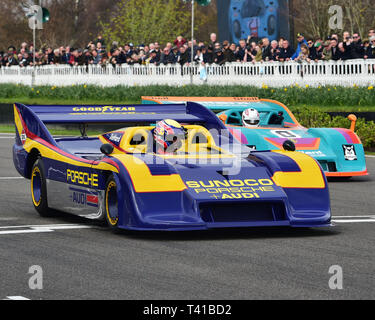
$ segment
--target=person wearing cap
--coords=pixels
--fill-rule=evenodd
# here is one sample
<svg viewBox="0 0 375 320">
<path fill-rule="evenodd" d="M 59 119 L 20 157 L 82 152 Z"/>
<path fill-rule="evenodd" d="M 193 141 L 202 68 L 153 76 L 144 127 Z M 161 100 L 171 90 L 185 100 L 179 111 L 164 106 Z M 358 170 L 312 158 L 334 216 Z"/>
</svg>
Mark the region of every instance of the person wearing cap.
<svg viewBox="0 0 375 320">
<path fill-rule="evenodd" d="M 156 53 L 155 49 L 151 49 L 149 52 L 149 56 L 148 57 L 145 61 L 146 64 L 157 64 L 158 62 Z"/>
<path fill-rule="evenodd" d="M 216 48 L 214 51 L 214 55 L 213 60 L 214 63 L 220 65 L 224 64 L 226 62 L 225 59 L 223 52 L 224 51 L 220 48 Z"/>
<path fill-rule="evenodd" d="M 301 51 L 301 47 L 303 44 L 307 46 L 308 46 L 308 44 L 304 37 L 305 36 L 301 33 L 298 33 L 297 35 L 298 45 L 296 51 L 292 57 L 290 58 L 293 60 L 294 60 L 299 56 Z"/>
<path fill-rule="evenodd" d="M 310 50 L 311 59 L 315 61 L 316 62 L 323 59 L 322 58 L 324 48 L 322 39 L 317 39 L 314 44 L 313 47 L 314 48 L 312 52 Z"/>
</svg>

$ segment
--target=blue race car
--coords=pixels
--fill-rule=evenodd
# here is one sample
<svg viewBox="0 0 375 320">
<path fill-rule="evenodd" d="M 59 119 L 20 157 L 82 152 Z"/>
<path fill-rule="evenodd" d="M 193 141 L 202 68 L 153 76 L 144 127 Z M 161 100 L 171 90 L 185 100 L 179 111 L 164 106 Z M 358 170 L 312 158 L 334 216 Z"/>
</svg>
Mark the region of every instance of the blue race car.
<svg viewBox="0 0 375 320">
<path fill-rule="evenodd" d="M 27 106 L 15 103 L 16 142 L 13 148 L 14 164 L 19 174 L 30 180 L 32 200 L 35 209 L 43 216 L 53 215 L 53 209 L 92 219 L 105 220 L 111 228 L 138 230 L 204 230 L 212 228 L 267 226 L 322 227 L 331 225 L 330 199 L 326 179 L 320 166 L 313 158 L 301 153 L 279 150 L 271 152 L 250 152 L 248 148 L 238 143 L 215 114 L 197 103 L 162 105 L 101 106 Z M 155 124 L 163 120 L 167 123 L 180 123 L 185 135 L 172 153 L 155 152 Z M 46 125 L 80 125 L 81 137 L 52 137 Z M 119 129 L 94 137 L 87 137 L 86 130 L 88 124 L 111 125 Z M 171 137 L 174 144 L 176 137 Z"/>
<path fill-rule="evenodd" d="M 200 97 L 142 97 L 144 103 L 156 103 L 160 104 L 179 103 L 190 101 L 199 103 L 212 110 L 219 112 L 218 116 L 235 137 L 242 143 L 254 150 L 262 151 L 271 150 L 283 150 L 283 145 L 287 140 L 293 142 L 297 151 L 310 155 L 320 163 L 327 177 L 340 178 L 347 178 L 355 176 L 368 176 L 364 149 L 359 137 L 354 133 L 356 117 L 351 114 L 352 129 L 336 128 L 304 128 L 285 105 L 277 101 L 247 97 L 242 98 Z M 243 112 L 251 107 L 260 113 L 260 125 L 256 128 L 247 128 L 243 126 L 242 119 Z"/>
<path fill-rule="evenodd" d="M 272 40 L 276 40 L 278 37 L 279 29 L 279 5 L 278 0 L 231 0 L 229 7 L 229 29 L 231 32 L 232 41 L 237 43 L 242 39 L 246 39 L 249 35 L 254 38 L 262 38 L 266 37 Z"/>
</svg>

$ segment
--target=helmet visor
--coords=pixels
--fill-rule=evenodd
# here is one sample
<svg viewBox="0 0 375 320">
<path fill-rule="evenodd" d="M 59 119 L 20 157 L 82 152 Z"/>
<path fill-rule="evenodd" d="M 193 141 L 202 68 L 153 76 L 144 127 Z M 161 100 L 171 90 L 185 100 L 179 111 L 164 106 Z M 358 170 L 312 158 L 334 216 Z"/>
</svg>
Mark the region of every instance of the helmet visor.
<svg viewBox="0 0 375 320">
<path fill-rule="evenodd" d="M 245 124 L 248 126 L 258 126 L 260 122 L 260 120 L 244 120 Z"/>
</svg>

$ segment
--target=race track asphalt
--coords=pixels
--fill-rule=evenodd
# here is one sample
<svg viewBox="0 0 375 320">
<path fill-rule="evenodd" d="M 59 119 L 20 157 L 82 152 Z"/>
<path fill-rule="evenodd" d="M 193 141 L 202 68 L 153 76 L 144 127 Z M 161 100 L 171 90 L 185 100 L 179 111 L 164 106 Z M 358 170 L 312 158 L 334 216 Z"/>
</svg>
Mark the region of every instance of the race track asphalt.
<svg viewBox="0 0 375 320">
<path fill-rule="evenodd" d="M 347 182 L 330 182 L 333 216 L 339 220 L 333 228 L 302 230 L 283 228 L 268 228 L 241 230 L 220 230 L 205 232 L 167 233 L 142 233 L 128 232 L 114 233 L 102 226 L 83 219 L 62 215 L 47 219 L 39 217 L 32 206 L 28 180 L 20 179 L 13 167 L 11 149 L 13 142 L 10 136 L 0 135 L 0 300 L 9 297 L 19 296 L 34 300 L 59 299 L 375 299 L 375 158 L 367 158 L 370 177 L 356 178 Z M 78 225 L 78 229 L 65 229 L 48 232 L 14 233 L 8 231 L 26 229 L 31 227 L 12 228 L 8 226 L 26 226 L 55 225 Z M 43 290 L 33 290 L 29 289 L 29 268 L 35 264 L 43 268 Z M 331 290 L 328 284 L 330 277 L 329 268 L 334 265 L 342 266 L 343 273 L 343 290 Z M 345 224 L 342 217 L 357 217 L 370 216 L 362 221 L 351 218 Z"/>
</svg>

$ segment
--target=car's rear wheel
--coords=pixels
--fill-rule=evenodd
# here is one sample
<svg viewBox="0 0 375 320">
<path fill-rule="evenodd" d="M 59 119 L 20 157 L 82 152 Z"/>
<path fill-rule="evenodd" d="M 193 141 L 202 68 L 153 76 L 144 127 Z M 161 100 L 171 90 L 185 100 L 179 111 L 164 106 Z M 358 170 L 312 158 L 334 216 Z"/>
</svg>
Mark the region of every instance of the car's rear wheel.
<svg viewBox="0 0 375 320">
<path fill-rule="evenodd" d="M 52 215 L 52 211 L 48 209 L 47 188 L 46 183 L 45 172 L 43 163 L 40 158 L 34 163 L 32 170 L 31 177 L 31 189 L 32 201 L 35 208 L 39 214 L 43 217 L 48 217 Z"/>
<path fill-rule="evenodd" d="M 117 191 L 117 184 L 112 174 L 108 179 L 107 181 L 105 195 L 105 218 L 107 223 L 110 228 L 117 229 L 119 220 L 118 200 Z"/>
</svg>

